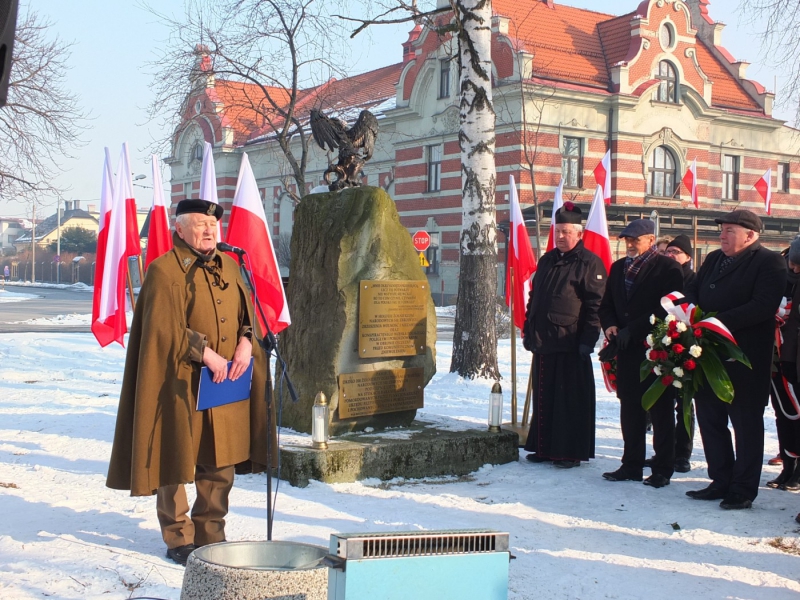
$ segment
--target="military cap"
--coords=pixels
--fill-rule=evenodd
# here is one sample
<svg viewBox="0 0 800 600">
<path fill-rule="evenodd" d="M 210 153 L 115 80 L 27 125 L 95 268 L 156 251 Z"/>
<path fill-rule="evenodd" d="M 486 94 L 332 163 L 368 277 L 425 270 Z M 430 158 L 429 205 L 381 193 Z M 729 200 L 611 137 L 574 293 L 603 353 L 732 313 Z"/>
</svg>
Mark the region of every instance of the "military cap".
<svg viewBox="0 0 800 600">
<path fill-rule="evenodd" d="M 179 202 L 176 208 L 176 216 L 188 213 L 198 213 L 210 216 L 215 216 L 217 220 L 220 220 L 223 214 L 224 210 L 221 205 L 206 200 L 196 199 L 186 199 Z"/>
</svg>

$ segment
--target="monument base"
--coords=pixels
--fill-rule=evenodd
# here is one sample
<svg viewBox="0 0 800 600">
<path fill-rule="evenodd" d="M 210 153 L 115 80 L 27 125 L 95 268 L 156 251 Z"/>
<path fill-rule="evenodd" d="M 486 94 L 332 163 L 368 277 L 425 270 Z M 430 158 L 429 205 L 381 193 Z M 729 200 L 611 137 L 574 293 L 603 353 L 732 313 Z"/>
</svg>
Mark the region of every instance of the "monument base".
<svg viewBox="0 0 800 600">
<path fill-rule="evenodd" d="M 408 429 L 394 429 L 382 434 L 368 433 L 351 434 L 342 439 L 331 440 L 327 450 L 315 450 L 308 445 L 282 444 L 280 458 L 280 477 L 294 486 L 305 487 L 311 479 L 329 483 L 352 482 L 369 478 L 388 480 L 395 478 L 417 478 L 468 474 L 487 464 L 504 464 L 518 460 L 519 435 L 511 430 L 492 434 L 485 429 L 453 430 L 438 428 L 436 424 L 416 420 Z"/>
</svg>

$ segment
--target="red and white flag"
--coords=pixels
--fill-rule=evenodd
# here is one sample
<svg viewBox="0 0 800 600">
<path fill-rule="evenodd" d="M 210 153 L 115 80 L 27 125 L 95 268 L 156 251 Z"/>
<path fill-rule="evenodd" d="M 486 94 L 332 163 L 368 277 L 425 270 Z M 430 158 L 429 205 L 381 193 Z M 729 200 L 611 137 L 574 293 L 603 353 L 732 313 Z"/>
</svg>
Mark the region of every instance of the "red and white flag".
<svg viewBox="0 0 800 600">
<path fill-rule="evenodd" d="M 93 320 L 91 328 L 100 345 L 104 347 L 115 341 L 124 347 L 124 335 L 127 331 L 125 291 L 129 248 L 128 201 L 133 197 L 130 164 L 126 142 L 122 149 L 113 191 L 102 272 L 102 279 L 95 283 L 100 285 L 100 299 L 97 318 Z"/>
<path fill-rule="evenodd" d="M 697 188 L 697 178 L 696 159 L 695 157 L 682 179 L 682 182 L 690 193 L 692 201 L 695 207 L 699 209 L 699 204 Z"/>
<path fill-rule="evenodd" d="M 607 272 L 609 272 L 612 262 L 612 256 L 602 187 L 598 184 L 592 203 L 582 239 L 585 247 L 600 257 L 605 266 Z"/>
<path fill-rule="evenodd" d="M 213 154 L 213 149 L 210 143 L 204 142 L 203 162 L 202 162 L 199 199 L 219 204 L 217 188 L 217 184 Z M 220 219 L 217 228 L 217 241 L 222 241 L 221 230 L 222 224 Z"/>
<path fill-rule="evenodd" d="M 99 318 L 101 293 L 109 227 L 111 215 L 111 208 L 113 192 L 113 174 L 111 170 L 111 159 L 109 150 L 106 146 L 101 186 L 100 201 L 99 229 L 97 239 L 97 249 L 95 265 L 92 313 L 91 329 L 97 340 L 103 347 L 109 344 L 113 339 L 105 327 L 97 323 Z"/>
<path fill-rule="evenodd" d="M 610 205 L 611 195 L 611 154 L 609 149 L 603 157 L 600 163 L 595 168 L 593 172 L 597 185 L 601 186 L 603 197 L 605 204 Z"/>
<path fill-rule="evenodd" d="M 510 201 L 509 212 L 510 216 L 506 273 L 506 304 L 510 307 L 513 298 L 514 312 L 514 324 L 521 329 L 524 327 L 526 309 L 531 288 L 531 279 L 536 269 L 536 261 L 524 221 L 513 176 L 509 177 L 509 197 Z M 513 268 L 513 290 L 511 286 L 510 269 Z"/>
<path fill-rule="evenodd" d="M 556 213 L 563 205 L 563 176 L 560 180 L 555 192 L 551 216 L 551 223 L 546 251 L 552 250 L 555 246 L 555 235 Z"/>
<path fill-rule="evenodd" d="M 172 249 L 172 239 L 167 208 L 164 197 L 160 168 L 160 161 L 156 155 L 152 155 L 153 187 L 153 202 L 150 213 L 148 235 L 148 240 L 145 265 L 145 270 L 152 261 Z"/>
<path fill-rule="evenodd" d="M 754 186 L 754 187 L 765 202 L 765 210 L 767 215 L 771 215 L 771 169 L 770 167 L 762 177 L 758 179 Z"/>
<path fill-rule="evenodd" d="M 262 305 L 270 329 L 275 335 L 291 324 L 288 306 L 272 241 L 268 224 L 257 185 L 247 154 L 243 153 L 238 179 L 227 230 L 227 243 L 246 250 L 245 256 L 253 275 L 254 290 Z M 264 324 L 259 313 L 258 318 L 265 333 Z"/>
</svg>

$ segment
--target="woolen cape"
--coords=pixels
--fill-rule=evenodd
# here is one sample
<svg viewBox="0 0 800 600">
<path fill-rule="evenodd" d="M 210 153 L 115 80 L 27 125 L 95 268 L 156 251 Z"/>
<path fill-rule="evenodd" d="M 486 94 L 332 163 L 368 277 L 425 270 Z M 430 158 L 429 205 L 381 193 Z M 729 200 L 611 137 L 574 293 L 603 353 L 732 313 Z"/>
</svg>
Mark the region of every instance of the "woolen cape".
<svg viewBox="0 0 800 600">
<path fill-rule="evenodd" d="M 221 253 L 221 273 L 231 287 L 227 294 L 239 292 L 241 303 L 201 300 L 199 290 L 210 285 L 208 273 L 197 264 L 196 257 L 182 240 L 174 235 L 174 249 L 150 263 L 137 303 L 131 328 L 107 483 L 111 489 L 131 490 L 131 496 L 152 495 L 161 486 L 193 482 L 197 456 L 213 456 L 214 466 L 227 466 L 250 460 L 259 465 L 267 465 L 265 386 L 268 382 L 265 356 L 257 341 L 253 341 L 254 368 L 250 399 L 202 411 L 195 410 L 201 364 L 191 360 L 187 322 L 210 324 L 201 333 L 207 336 L 208 346 L 230 360 L 237 342 L 222 337 L 220 322 L 243 321 L 245 307 L 247 324 L 255 322 L 248 294 L 235 261 Z"/>
</svg>

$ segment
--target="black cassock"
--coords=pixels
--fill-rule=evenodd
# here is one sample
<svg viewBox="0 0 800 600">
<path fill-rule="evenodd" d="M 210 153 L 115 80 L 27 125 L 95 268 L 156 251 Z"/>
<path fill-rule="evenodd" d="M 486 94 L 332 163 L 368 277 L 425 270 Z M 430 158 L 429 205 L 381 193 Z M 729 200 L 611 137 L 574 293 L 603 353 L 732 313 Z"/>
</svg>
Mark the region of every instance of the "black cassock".
<svg viewBox="0 0 800 600">
<path fill-rule="evenodd" d="M 579 346 L 593 348 L 600 334 L 598 310 L 605 286 L 606 272 L 602 261 L 580 242 L 572 251 L 562 254 L 556 248 L 544 255 L 538 265 L 528 306 L 523 336 L 525 347 L 533 352 L 533 417 L 525 448 L 541 457 L 556 460 L 587 460 L 594 457 L 595 435 L 595 387 L 590 356 L 579 354 Z"/>
</svg>

